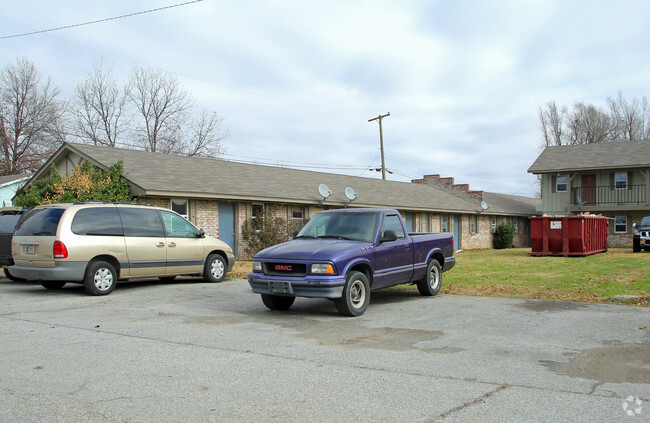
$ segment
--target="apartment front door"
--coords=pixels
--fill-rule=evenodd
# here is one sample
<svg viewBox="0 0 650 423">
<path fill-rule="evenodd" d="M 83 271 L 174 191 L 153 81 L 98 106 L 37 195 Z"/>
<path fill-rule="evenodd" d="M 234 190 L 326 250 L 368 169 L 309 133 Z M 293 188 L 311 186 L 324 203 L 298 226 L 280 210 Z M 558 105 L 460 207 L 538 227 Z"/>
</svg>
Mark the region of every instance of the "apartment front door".
<svg viewBox="0 0 650 423">
<path fill-rule="evenodd" d="M 589 174 L 587 175 L 582 175 L 582 203 L 585 205 L 596 205 L 596 178 L 595 174 Z"/>
</svg>

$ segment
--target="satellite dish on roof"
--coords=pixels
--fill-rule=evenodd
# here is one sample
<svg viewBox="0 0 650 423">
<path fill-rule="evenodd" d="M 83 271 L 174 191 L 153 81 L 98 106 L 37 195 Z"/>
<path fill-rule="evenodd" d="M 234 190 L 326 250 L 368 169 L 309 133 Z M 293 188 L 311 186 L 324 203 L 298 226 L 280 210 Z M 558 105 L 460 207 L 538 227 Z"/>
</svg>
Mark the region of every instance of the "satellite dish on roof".
<svg viewBox="0 0 650 423">
<path fill-rule="evenodd" d="M 484 201 L 483 200 L 480 204 L 482 210 L 480 211 L 484 211 L 488 209 L 489 208 L 488 204 Z"/>
<path fill-rule="evenodd" d="M 319 204 L 320 205 L 331 195 L 331 191 L 327 185 L 325 184 L 321 184 L 318 186 L 318 190 L 323 199 Z"/>
<path fill-rule="evenodd" d="M 358 194 L 355 191 L 352 187 L 346 187 L 344 191 L 347 198 L 351 201 L 355 200 Z"/>
<path fill-rule="evenodd" d="M 356 192 L 352 187 L 346 187 L 344 191 L 345 195 L 348 199 L 349 200 L 346 206 L 356 199 L 358 194 Z"/>
</svg>

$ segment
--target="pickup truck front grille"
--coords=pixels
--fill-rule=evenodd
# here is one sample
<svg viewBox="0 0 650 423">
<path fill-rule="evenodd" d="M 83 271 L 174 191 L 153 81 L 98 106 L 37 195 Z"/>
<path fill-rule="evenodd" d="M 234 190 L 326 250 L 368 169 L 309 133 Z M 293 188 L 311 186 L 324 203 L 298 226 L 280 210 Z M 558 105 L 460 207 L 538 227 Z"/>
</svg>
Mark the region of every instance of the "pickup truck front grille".
<svg viewBox="0 0 650 423">
<path fill-rule="evenodd" d="M 285 276 L 292 276 L 296 277 L 305 276 L 307 273 L 307 268 L 306 264 L 302 263 L 294 263 L 272 262 L 268 262 L 264 264 L 264 273 L 268 275 Z"/>
</svg>

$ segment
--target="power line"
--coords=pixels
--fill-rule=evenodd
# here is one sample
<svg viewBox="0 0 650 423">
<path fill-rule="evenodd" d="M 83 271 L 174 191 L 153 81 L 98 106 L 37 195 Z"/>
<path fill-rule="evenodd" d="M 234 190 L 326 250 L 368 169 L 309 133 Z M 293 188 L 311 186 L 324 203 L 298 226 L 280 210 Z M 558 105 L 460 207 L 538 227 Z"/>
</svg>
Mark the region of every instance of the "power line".
<svg viewBox="0 0 650 423">
<path fill-rule="evenodd" d="M 0 37 L 0 40 L 5 39 L 14 38 L 38 34 L 73 28 L 83 26 L 115 20 L 145 14 L 187 5 L 200 2 L 204 0 L 194 0 L 186 2 L 138 12 L 135 12 L 123 15 L 86 22 L 57 27 L 43 30 L 33 31 L 31 32 Z"/>
</svg>

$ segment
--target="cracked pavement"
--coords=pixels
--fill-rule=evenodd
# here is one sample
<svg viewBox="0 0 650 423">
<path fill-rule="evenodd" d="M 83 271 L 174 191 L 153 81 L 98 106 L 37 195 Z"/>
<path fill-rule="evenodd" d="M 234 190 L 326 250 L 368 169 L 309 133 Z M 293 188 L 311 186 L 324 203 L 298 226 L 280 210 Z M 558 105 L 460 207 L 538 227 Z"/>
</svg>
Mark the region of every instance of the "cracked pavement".
<svg viewBox="0 0 650 423">
<path fill-rule="evenodd" d="M 108 422 L 259 421 L 280 422 L 329 421 L 385 422 L 550 421 L 650 421 L 650 354 L 649 309 L 625 306 L 443 295 L 431 298 L 421 297 L 414 287 L 412 292 L 374 291 L 365 315 L 349 319 L 338 315 L 332 301 L 298 298 L 289 312 L 268 311 L 244 280 L 230 279 L 218 285 L 182 277 L 171 283 L 152 281 L 122 283 L 107 297 L 86 297 L 81 285 L 68 285 L 60 291 L 47 291 L 37 284 L 0 281 L 0 421 L 42 422 Z"/>
</svg>

